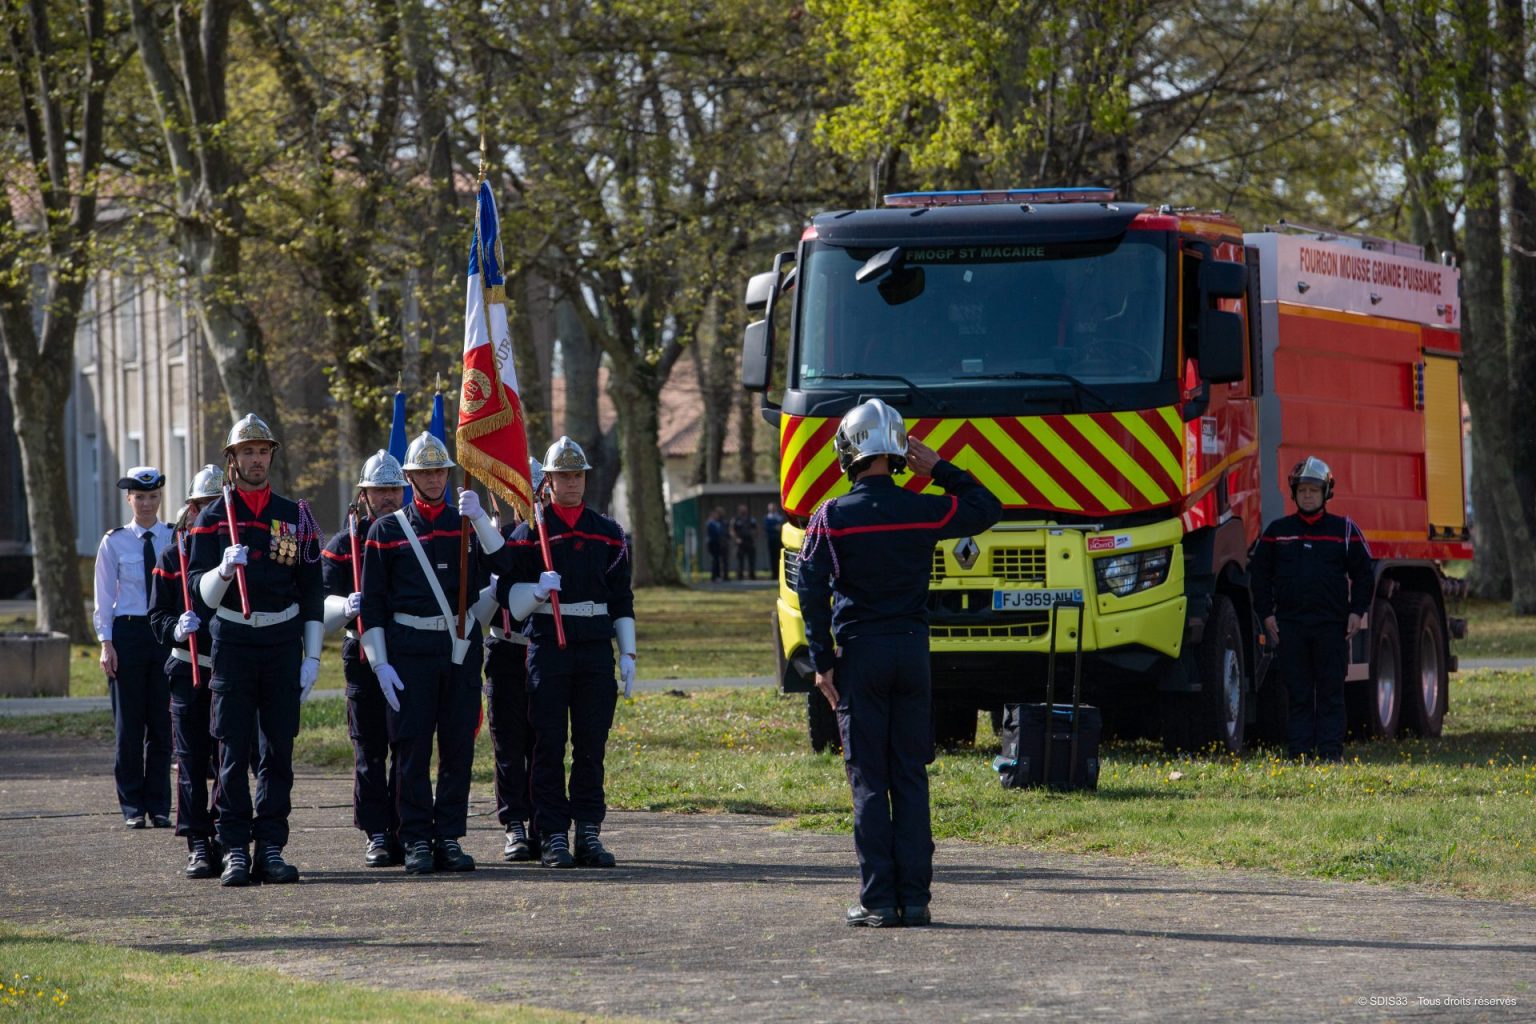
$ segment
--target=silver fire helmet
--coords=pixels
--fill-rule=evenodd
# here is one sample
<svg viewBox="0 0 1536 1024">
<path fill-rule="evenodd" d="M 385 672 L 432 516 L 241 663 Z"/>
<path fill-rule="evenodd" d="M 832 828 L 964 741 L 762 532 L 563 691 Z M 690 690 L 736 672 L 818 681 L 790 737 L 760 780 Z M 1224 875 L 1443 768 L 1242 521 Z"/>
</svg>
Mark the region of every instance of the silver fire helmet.
<svg viewBox="0 0 1536 1024">
<path fill-rule="evenodd" d="M 530 489 L 536 497 L 543 484 L 544 474 L 543 466 L 536 457 L 529 456 L 529 477 Z"/>
<path fill-rule="evenodd" d="M 366 460 L 363 466 L 357 486 L 361 488 L 375 487 L 384 488 L 404 487 L 406 484 L 401 465 L 388 451 L 381 449 Z"/>
<path fill-rule="evenodd" d="M 591 469 L 582 447 L 568 436 L 563 435 L 548 448 L 542 466 L 543 472 L 567 472 L 586 471 Z"/>
<path fill-rule="evenodd" d="M 1323 487 L 1323 499 L 1325 503 L 1333 497 L 1334 485 L 1334 478 L 1329 466 L 1317 456 L 1309 456 L 1294 466 L 1288 478 L 1291 494 L 1294 501 L 1298 486 L 1302 483 L 1313 483 Z"/>
<path fill-rule="evenodd" d="M 407 471 L 449 469 L 456 466 L 443 442 L 429 432 L 424 432 L 411 442 L 402 468 Z"/>
<path fill-rule="evenodd" d="M 205 464 L 193 477 L 186 496 L 187 501 L 212 498 L 220 496 L 225 482 L 225 474 L 221 468 L 212 464 Z"/>
<path fill-rule="evenodd" d="M 234 424 L 228 434 L 224 452 L 228 456 L 238 444 L 250 442 L 267 442 L 276 450 L 280 444 L 268 425 L 253 413 L 249 413 Z"/>
<path fill-rule="evenodd" d="M 907 447 L 907 435 L 902 416 L 879 398 L 872 398 L 850 410 L 842 419 L 834 436 L 834 445 L 840 468 L 846 473 L 852 472 L 868 461 L 881 455 L 889 456 L 892 473 L 904 470 Z"/>
</svg>

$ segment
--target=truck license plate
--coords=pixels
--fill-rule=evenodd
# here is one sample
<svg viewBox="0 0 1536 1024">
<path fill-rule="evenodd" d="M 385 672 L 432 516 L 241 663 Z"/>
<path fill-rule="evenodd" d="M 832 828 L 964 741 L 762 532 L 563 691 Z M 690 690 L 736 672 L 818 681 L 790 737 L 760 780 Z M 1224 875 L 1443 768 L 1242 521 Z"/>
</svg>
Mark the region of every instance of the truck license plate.
<svg viewBox="0 0 1536 1024">
<path fill-rule="evenodd" d="M 1056 602 L 1083 602 L 1083 593 L 1082 589 L 1016 589 L 1012 590 L 994 590 L 993 595 L 993 611 L 1017 611 L 1040 610 L 1048 611 Z"/>
</svg>

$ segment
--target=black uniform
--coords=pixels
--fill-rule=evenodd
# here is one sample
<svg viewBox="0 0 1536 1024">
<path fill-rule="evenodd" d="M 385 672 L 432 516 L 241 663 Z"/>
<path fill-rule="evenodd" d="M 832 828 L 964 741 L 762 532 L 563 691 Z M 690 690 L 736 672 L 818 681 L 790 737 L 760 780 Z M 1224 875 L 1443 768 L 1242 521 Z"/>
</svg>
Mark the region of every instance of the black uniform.
<svg viewBox="0 0 1536 1024">
<path fill-rule="evenodd" d="M 208 767 L 216 746 L 212 730 L 211 708 L 212 640 L 209 609 L 202 603 L 195 589 L 190 589 L 192 610 L 201 620 L 196 636 L 201 687 L 194 687 L 189 641 L 176 642 L 174 634 L 178 619 L 188 609 L 183 601 L 180 560 L 174 538 L 155 567 L 149 614 L 150 625 L 157 641 L 172 652 L 164 664 L 170 687 L 170 708 L 177 772 L 177 792 L 176 835 L 186 837 L 189 850 L 197 838 L 214 839 L 215 811 L 208 787 Z"/>
<path fill-rule="evenodd" d="M 491 623 L 491 636 L 486 639 L 486 677 L 484 691 L 487 703 L 487 721 L 492 741 L 495 770 L 495 787 L 498 819 L 504 830 L 514 822 L 527 822 L 532 816 L 532 801 L 528 763 L 533 744 L 533 731 L 529 716 L 528 682 L 526 620 L 513 620 L 507 609 L 507 599 L 512 583 L 510 577 L 503 575 L 496 579 L 497 608 Z M 510 538 L 516 528 L 508 526 L 502 532 Z"/>
<path fill-rule="evenodd" d="M 220 744 L 220 767 L 216 795 L 218 839 L 226 849 L 243 848 L 253 839 L 270 847 L 284 848 L 289 834 L 293 742 L 299 727 L 303 625 L 309 621 L 323 621 L 323 596 L 319 553 L 323 539 L 311 528 L 299 534 L 302 517 L 298 503 L 269 491 L 259 514 L 249 504 L 259 499 L 236 489 L 234 499 L 240 543 L 249 548 L 245 570 L 252 620 L 242 618 L 238 580 L 231 581 L 209 626 L 212 638 L 211 712 L 214 735 Z M 205 572 L 218 572 L 224 549 L 229 546 L 224 499 L 219 496 L 206 505 L 192 530 L 191 585 L 195 590 Z M 254 738 L 258 742 L 257 786 L 253 808 L 247 776 Z M 292 554 L 285 553 L 290 536 Z"/>
<path fill-rule="evenodd" d="M 1341 758 L 1346 721 L 1344 685 L 1348 667 L 1347 627 L 1349 614 L 1367 615 L 1373 591 L 1373 561 L 1364 535 L 1350 519 L 1321 511 L 1309 516 L 1299 512 L 1273 521 L 1265 530 L 1254 550 L 1250 564 L 1255 610 L 1261 621 L 1273 614 L 1278 620 L 1280 639 L 1275 656 L 1288 692 L 1288 752 L 1292 757 L 1308 754 L 1335 760 Z"/>
<path fill-rule="evenodd" d="M 927 601 L 934 545 L 942 539 L 968 536 L 986 530 L 1001 517 L 1001 503 L 966 472 L 943 460 L 933 469 L 933 479 L 946 490 L 945 497 L 902 490 L 889 475 L 863 476 L 847 495 L 824 503 L 812 518 L 801 551 L 798 593 L 813 661 L 818 672 L 832 670 L 839 697 L 837 712 L 847 774 L 853 794 L 855 845 L 860 864 L 862 905 L 869 908 L 926 907 L 930 901 L 933 854 L 926 769 L 933 756 Z"/>
<path fill-rule="evenodd" d="M 386 708 L 386 721 L 398 779 L 396 790 L 400 841 L 406 845 L 434 839 L 457 839 L 465 835 L 474 739 L 480 712 L 480 668 L 483 658 L 480 628 L 473 615 L 466 615 L 465 624 L 471 647 L 462 664 L 452 664 L 451 653 L 456 621 L 447 622 L 447 628 L 419 628 L 396 620 L 398 614 L 436 621 L 443 613 L 396 516 L 388 515 L 371 524 L 364 556 L 362 618 L 366 628 L 385 627 L 388 659 L 405 686 L 399 694 L 400 712 Z M 404 508 L 452 611 L 456 604 L 459 585 L 460 515 L 453 506 L 424 507 L 417 499 Z M 489 557 L 471 532 L 468 565 L 470 593 L 476 593 L 488 583 L 492 569 L 504 570 L 512 558 L 505 547 Z M 434 733 L 437 739 L 439 760 L 435 801 L 430 776 Z"/>
<path fill-rule="evenodd" d="M 383 833 L 393 838 L 398 829 L 395 791 L 398 767 L 391 761 L 386 713 L 388 708 L 371 668 L 362 661 L 354 621 L 347 623 L 342 652 L 349 732 L 354 750 L 354 826 L 370 837 Z M 360 588 L 354 587 L 351 538 L 347 529 L 334 534 L 323 553 L 322 576 L 326 595 L 346 597 Z M 365 542 L 371 520 L 360 517 L 357 526 L 360 552 Z"/>
<path fill-rule="evenodd" d="M 612 620 L 633 617 L 632 568 L 624 533 L 615 521 L 584 506 L 570 527 L 552 507 L 544 517 L 554 570 L 561 575 L 560 601 L 567 647 L 560 650 L 550 607 L 545 603 L 530 615 L 524 631 L 530 640 L 528 660 L 529 708 L 534 734 L 531 770 L 535 828 L 544 837 L 565 834 L 573 821 L 600 824 L 605 817 L 604 756 L 617 698 Z M 540 544 L 531 523 L 518 526 L 508 547 L 516 553 L 516 566 L 510 574 L 510 582 L 536 582 L 543 567 Z M 571 768 L 568 790 L 563 766 L 568 724 L 570 728 Z"/>
</svg>

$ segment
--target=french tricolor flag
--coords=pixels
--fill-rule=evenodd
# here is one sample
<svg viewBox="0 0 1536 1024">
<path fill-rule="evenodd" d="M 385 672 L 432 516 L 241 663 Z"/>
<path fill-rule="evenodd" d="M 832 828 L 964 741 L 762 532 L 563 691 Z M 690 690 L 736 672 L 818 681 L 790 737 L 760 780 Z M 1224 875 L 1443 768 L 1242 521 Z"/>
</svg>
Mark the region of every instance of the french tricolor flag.
<svg viewBox="0 0 1536 1024">
<path fill-rule="evenodd" d="M 512 355 L 503 276 L 500 267 L 499 224 L 495 202 L 488 182 L 481 182 L 478 190 L 476 228 L 468 262 L 464 359 L 457 434 L 457 462 L 527 519 L 530 511 L 531 491 L 528 475 L 528 443 Z"/>
</svg>

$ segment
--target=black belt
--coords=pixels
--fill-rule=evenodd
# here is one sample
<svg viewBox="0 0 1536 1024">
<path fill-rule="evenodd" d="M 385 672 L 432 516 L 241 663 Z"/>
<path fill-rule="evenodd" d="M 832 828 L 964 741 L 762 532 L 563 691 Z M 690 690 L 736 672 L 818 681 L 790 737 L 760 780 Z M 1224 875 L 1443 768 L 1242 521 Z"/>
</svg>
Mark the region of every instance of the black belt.
<svg viewBox="0 0 1536 1024">
<path fill-rule="evenodd" d="M 148 615 L 118 615 L 114 617 L 114 623 L 123 622 L 129 623 L 136 622 L 148 622 Z"/>
</svg>

